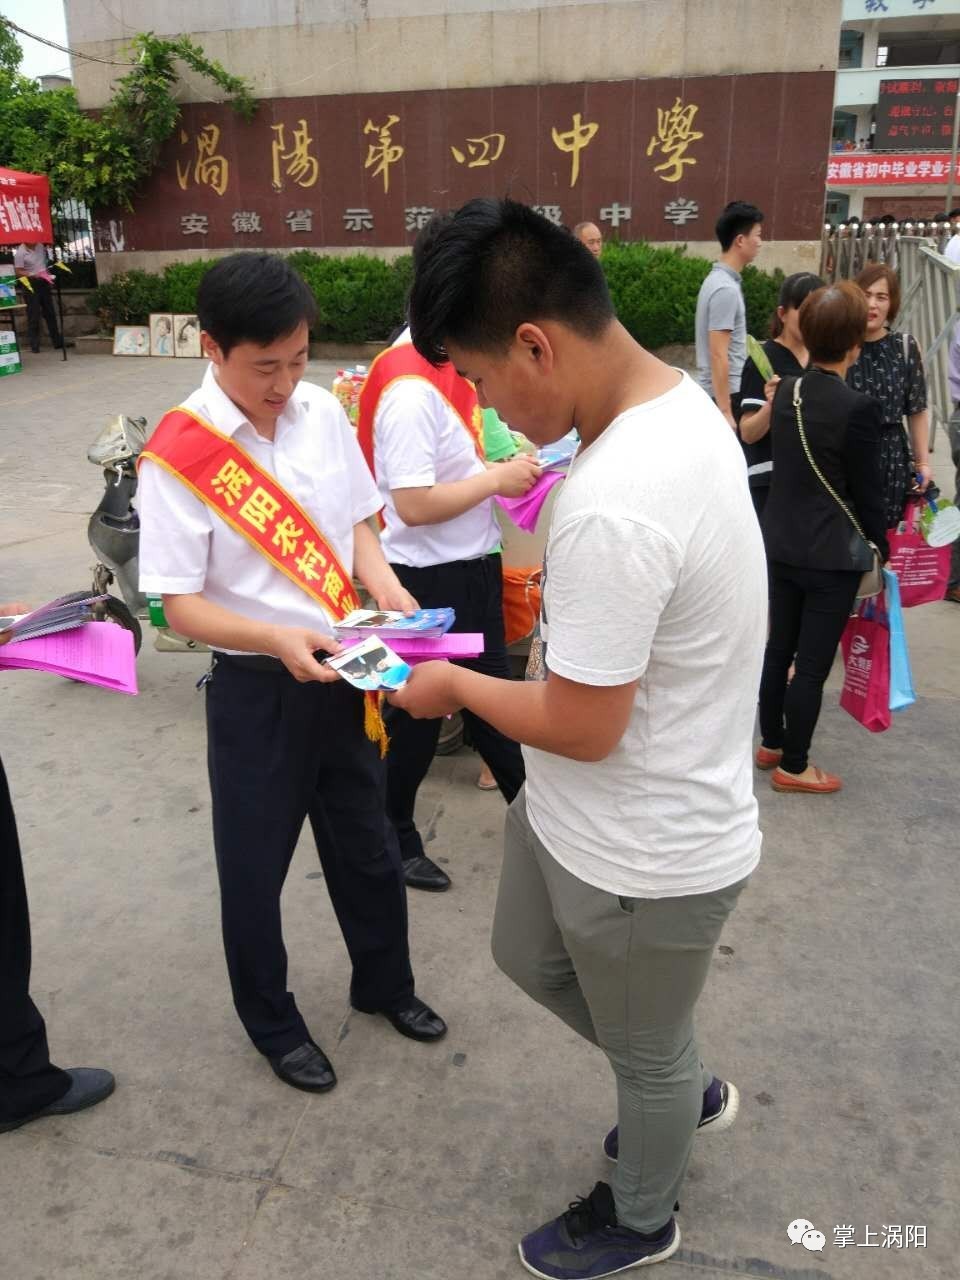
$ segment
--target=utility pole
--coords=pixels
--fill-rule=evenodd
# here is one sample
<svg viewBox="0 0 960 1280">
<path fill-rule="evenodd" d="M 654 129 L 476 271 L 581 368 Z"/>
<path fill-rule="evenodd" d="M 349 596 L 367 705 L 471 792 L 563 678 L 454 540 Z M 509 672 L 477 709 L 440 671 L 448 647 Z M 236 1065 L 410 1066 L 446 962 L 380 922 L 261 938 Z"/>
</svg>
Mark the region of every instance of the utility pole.
<svg viewBox="0 0 960 1280">
<path fill-rule="evenodd" d="M 954 194 L 958 154 L 958 136 L 960 136 L 960 79 L 958 79 L 958 90 L 954 106 L 954 112 L 950 168 L 944 212 L 949 213 L 953 207 Z"/>
</svg>

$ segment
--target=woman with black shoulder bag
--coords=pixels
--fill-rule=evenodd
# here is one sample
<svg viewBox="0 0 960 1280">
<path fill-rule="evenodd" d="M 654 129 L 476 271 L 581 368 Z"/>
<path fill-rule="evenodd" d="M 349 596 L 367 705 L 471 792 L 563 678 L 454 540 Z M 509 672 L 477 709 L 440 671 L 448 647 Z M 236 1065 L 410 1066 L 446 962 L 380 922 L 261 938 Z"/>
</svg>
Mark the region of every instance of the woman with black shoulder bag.
<svg viewBox="0 0 960 1280">
<path fill-rule="evenodd" d="M 864 340 L 868 307 L 862 291 L 848 281 L 813 291 L 800 308 L 799 324 L 811 361 L 803 376 L 783 378 L 773 393 L 771 417 L 773 480 L 764 516 L 765 537 L 771 570 L 771 617 L 760 691 L 761 744 L 755 760 L 759 768 L 772 770 L 771 783 L 776 791 L 821 794 L 839 791 L 841 779 L 809 763 L 808 752 L 821 707 L 823 689 L 847 619 L 858 596 L 878 594 L 882 587 L 881 567 L 889 556 L 879 472 L 880 407 L 875 400 L 850 388 L 844 379 Z M 790 664 L 796 669 L 788 683 Z"/>
</svg>

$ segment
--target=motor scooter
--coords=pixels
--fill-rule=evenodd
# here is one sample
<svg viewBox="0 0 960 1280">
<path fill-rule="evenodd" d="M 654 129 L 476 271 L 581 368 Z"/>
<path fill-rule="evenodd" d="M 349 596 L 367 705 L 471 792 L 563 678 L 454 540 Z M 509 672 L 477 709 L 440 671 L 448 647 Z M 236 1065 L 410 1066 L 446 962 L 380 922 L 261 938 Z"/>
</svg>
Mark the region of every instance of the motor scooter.
<svg viewBox="0 0 960 1280">
<path fill-rule="evenodd" d="M 135 649 L 139 651 L 142 638 L 140 619 L 148 619 L 156 631 L 155 649 L 169 652 L 202 652 L 208 649 L 206 645 L 179 635 L 167 626 L 160 598 L 144 596 L 139 587 L 139 516 L 133 503 L 137 488 L 136 461 L 145 446 L 148 420 L 119 414 L 110 418 L 87 451 L 87 460 L 103 469 L 105 485 L 104 493 L 88 524 L 88 540 L 97 558 L 93 579 L 93 591 L 104 595 L 115 580 L 124 600 L 109 597 L 103 606 L 113 619 L 127 627 L 134 635 Z"/>
</svg>

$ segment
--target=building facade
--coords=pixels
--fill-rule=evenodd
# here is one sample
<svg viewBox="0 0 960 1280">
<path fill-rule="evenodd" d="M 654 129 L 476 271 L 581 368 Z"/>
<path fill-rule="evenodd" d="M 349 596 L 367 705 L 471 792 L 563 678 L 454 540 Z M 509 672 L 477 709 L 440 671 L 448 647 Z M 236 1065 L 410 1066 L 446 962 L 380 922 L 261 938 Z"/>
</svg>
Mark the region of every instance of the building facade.
<svg viewBox="0 0 960 1280">
<path fill-rule="evenodd" d="M 833 108 L 841 0 L 770 6 L 767 0 L 586 0 L 275 0 L 266 26 L 263 6 L 175 0 L 160 10 L 139 0 L 123 3 L 123 25 L 99 0 L 65 0 L 70 47 L 101 58 L 122 58 L 125 41 L 138 31 L 190 35 L 213 57 L 252 83 L 261 107 L 248 124 L 187 76 L 178 88 L 185 107 L 180 126 L 131 211 L 100 211 L 95 227 L 105 271 L 248 247 L 405 252 L 433 209 L 453 207 L 478 194 L 512 195 L 568 226 L 588 218 L 620 238 L 689 243 L 694 251 L 714 251 L 713 222 L 728 199 L 748 199 L 762 207 L 778 261 L 788 269 L 810 264 L 819 232 Z M 74 72 L 81 105 L 94 109 L 108 101 L 114 67 L 77 59 Z"/>
<path fill-rule="evenodd" d="M 930 218 L 960 203 L 960 176 L 956 162 L 952 197 L 950 179 L 960 75 L 960 0 L 844 0 L 831 153 L 828 161 L 826 215 L 834 223 L 856 216 L 867 222 L 888 215 L 900 221 Z"/>
</svg>

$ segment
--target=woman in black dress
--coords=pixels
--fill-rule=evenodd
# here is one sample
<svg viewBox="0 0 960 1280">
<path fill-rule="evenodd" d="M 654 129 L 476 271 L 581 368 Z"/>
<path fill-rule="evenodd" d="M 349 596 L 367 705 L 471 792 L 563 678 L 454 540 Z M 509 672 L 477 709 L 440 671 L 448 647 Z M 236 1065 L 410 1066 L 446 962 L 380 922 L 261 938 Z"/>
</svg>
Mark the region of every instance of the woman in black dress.
<svg viewBox="0 0 960 1280">
<path fill-rule="evenodd" d="M 864 539 L 875 544 L 883 560 L 888 557 L 878 472 L 880 417 L 878 402 L 849 388 L 844 378 L 865 335 L 867 305 L 862 292 L 848 281 L 812 292 L 800 309 L 799 324 L 810 355 L 809 367 L 799 378 L 786 376 L 775 389 L 772 406 L 773 480 L 764 520 L 771 584 L 770 632 L 765 654 L 759 699 L 761 742 L 756 755 L 757 767 L 771 770 L 771 783 L 775 791 L 822 794 L 839 791 L 841 779 L 812 765 L 808 753 L 820 710 L 823 689 L 863 573 L 872 560 Z"/>
<path fill-rule="evenodd" d="M 860 273 L 855 281 L 867 296 L 868 308 L 867 332 L 860 357 L 847 373 L 847 381 L 853 389 L 871 396 L 880 403 L 883 426 L 880 444 L 881 487 L 887 530 L 892 529 L 901 521 L 908 495 L 929 488 L 932 478 L 929 455 L 929 418 L 925 378 L 919 349 L 913 336 L 890 332 L 889 327 L 895 320 L 900 307 L 900 287 L 896 273 L 887 265 L 875 264 Z M 903 425 L 904 416 L 909 422 L 909 441 Z M 919 486 L 914 477 L 918 475 L 922 478 Z"/>
<path fill-rule="evenodd" d="M 742 372 L 739 404 L 737 408 L 738 432 L 746 457 L 751 497 L 759 519 L 762 515 L 770 489 L 773 466 L 770 434 L 771 406 L 765 390 L 766 380 L 757 368 L 752 358 L 748 357 Z M 808 295 L 825 284 L 819 277 L 809 272 L 799 272 L 787 277 L 781 286 L 777 308 L 771 323 L 771 337 L 762 345 L 776 378 L 801 374 L 808 364 L 808 354 L 798 323 L 799 309 Z"/>
</svg>

